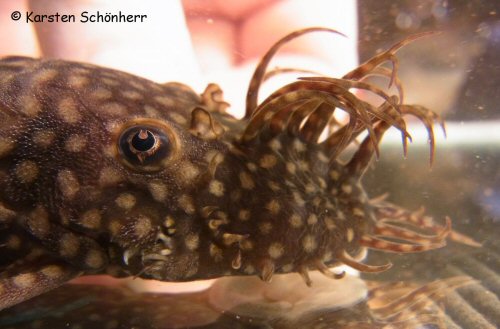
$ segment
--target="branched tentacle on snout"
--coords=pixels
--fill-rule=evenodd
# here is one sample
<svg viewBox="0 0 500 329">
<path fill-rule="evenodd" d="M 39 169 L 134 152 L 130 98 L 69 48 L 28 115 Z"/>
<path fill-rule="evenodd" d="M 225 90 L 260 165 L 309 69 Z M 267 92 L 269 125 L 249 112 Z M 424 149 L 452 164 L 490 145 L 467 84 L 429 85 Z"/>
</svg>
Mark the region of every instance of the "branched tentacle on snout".
<svg viewBox="0 0 500 329">
<path fill-rule="evenodd" d="M 425 214 L 425 208 L 423 207 L 415 211 L 411 211 L 386 201 L 384 197 L 373 199 L 371 203 L 375 208 L 375 212 L 377 220 L 376 226 L 381 227 L 394 226 L 414 233 L 422 237 L 422 234 L 418 231 L 425 230 L 435 234 L 434 236 L 426 236 L 431 240 L 435 241 L 440 239 L 444 240 L 444 236 L 460 243 L 474 247 L 479 247 L 482 245 L 471 238 L 470 238 L 451 229 L 451 220 L 446 217 L 446 225 L 443 226 L 435 222 L 433 218 Z"/>
<path fill-rule="evenodd" d="M 397 51 L 406 45 L 418 39 L 432 35 L 436 35 L 438 32 L 425 32 L 417 34 L 410 36 L 398 43 L 393 46 L 389 49 L 373 57 L 355 69 L 346 74 L 342 77 L 343 79 L 354 80 L 358 80 L 362 79 L 371 73 L 384 63 L 388 61 L 392 63 L 392 69 L 390 82 L 389 87 L 393 85 L 394 81 L 396 81 L 397 73 L 399 65 L 399 62 L 395 54 Z"/>
<path fill-rule="evenodd" d="M 405 45 L 415 40 L 436 33 L 432 32 L 421 33 L 408 38 L 369 60 L 339 79 L 328 77 L 304 77 L 276 91 L 257 107 L 257 99 L 259 88 L 265 77 L 268 64 L 277 51 L 286 43 L 304 34 L 319 31 L 338 32 L 333 30 L 318 28 L 309 28 L 288 35 L 276 43 L 264 57 L 255 72 L 247 96 L 247 117 L 250 121 L 241 140 L 248 141 L 256 137 L 271 121 L 274 132 L 278 132 L 289 122 L 290 116 L 297 112 L 301 113 L 295 117 L 301 120 L 294 120 L 289 132 L 298 136 L 309 142 L 315 142 L 328 124 L 333 121 L 333 115 L 336 109 L 341 109 L 349 114 L 349 122 L 343 126 L 335 122 L 331 128 L 338 128 L 326 138 L 326 142 L 331 148 L 331 158 L 335 159 L 362 131 L 367 130 L 372 146 L 360 153 L 368 154 L 364 158 L 370 158 L 373 151 L 378 156 L 378 144 L 381 137 L 387 129 L 393 126 L 402 131 L 404 151 L 406 155 L 406 142 L 410 137 L 406 130 L 406 125 L 401 116 L 407 114 L 414 115 L 423 122 L 429 133 L 431 164 L 434 157 L 434 134 L 431 126 L 435 120 L 442 121 L 436 114 L 422 107 L 402 104 L 403 98 L 403 88 L 397 75 L 398 63 L 395 53 Z M 381 76 L 390 78 L 389 88 L 395 84 L 399 96 L 390 96 L 383 90 L 369 83 L 361 81 L 370 76 Z M 349 91 L 351 89 L 360 89 L 369 91 L 385 100 L 384 104 L 377 108 L 361 100 Z M 386 62 L 390 62 L 394 65 L 391 70 L 380 66 Z M 313 99 L 319 101 L 312 106 Z M 378 133 L 373 132 L 378 125 Z M 310 106 L 304 107 L 304 102 Z M 298 125 L 302 128 L 299 133 Z"/>
</svg>

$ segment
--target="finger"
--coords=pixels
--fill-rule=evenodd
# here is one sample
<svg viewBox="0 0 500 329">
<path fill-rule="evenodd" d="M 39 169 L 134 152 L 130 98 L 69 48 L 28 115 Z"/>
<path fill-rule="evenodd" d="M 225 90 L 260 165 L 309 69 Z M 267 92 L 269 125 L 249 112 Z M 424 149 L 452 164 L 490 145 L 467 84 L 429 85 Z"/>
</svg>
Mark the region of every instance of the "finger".
<svg viewBox="0 0 500 329">
<path fill-rule="evenodd" d="M 0 20 L 0 57 L 10 55 L 23 55 L 36 57 L 39 53 L 35 35 L 30 24 L 26 23 L 23 15 L 27 9 L 27 5 L 25 1 L 0 1 L 0 13 L 2 13 L 2 17 Z M 15 20 L 10 16 L 17 11 L 22 14 L 19 20 Z"/>
<path fill-rule="evenodd" d="M 190 10 L 186 10 L 186 17 L 193 44 L 201 69 L 204 74 L 215 71 L 220 72 L 229 70 L 235 65 L 234 58 L 234 44 L 236 36 L 235 26 L 230 20 L 225 17 L 210 18 L 205 16 L 200 16 Z"/>
<path fill-rule="evenodd" d="M 123 70 L 157 81 L 177 81 L 193 84 L 199 81 L 199 71 L 186 26 L 180 1 L 150 1 L 140 4 L 136 1 L 128 0 L 121 1 L 101 0 L 73 0 L 69 1 L 47 0 L 29 0 L 31 10 L 41 14 L 52 14 L 56 13 L 75 14 L 76 22 L 71 24 L 37 23 L 35 27 L 39 36 L 42 50 L 45 56 L 62 58 L 89 62 Z M 90 22 L 82 23 L 80 19 L 83 12 L 87 12 L 87 16 L 96 15 L 98 11 L 102 16 L 107 13 L 144 16 L 143 18 L 137 17 L 135 22 L 117 23 Z"/>
</svg>

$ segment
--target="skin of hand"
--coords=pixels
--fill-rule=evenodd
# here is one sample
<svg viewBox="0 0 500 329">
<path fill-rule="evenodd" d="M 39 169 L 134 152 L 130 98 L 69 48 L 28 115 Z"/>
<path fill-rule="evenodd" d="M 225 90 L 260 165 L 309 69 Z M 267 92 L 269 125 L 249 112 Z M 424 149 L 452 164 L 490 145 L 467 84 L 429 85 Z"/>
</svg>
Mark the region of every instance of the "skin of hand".
<svg viewBox="0 0 500 329">
<path fill-rule="evenodd" d="M 270 67 L 287 67 L 300 68 L 324 73 L 336 77 L 355 67 L 357 63 L 357 4 L 355 0 L 243 0 L 235 1 L 213 0 L 151 0 L 140 4 L 134 0 L 113 1 L 109 0 L 26 0 L 20 1 L 0 0 L 0 56 L 17 55 L 58 58 L 92 63 L 125 71 L 159 82 L 178 81 L 189 85 L 198 92 L 202 91 L 208 82 L 214 82 L 220 85 L 227 101 L 231 104 L 230 112 L 237 116 L 243 116 L 246 90 L 254 69 L 261 57 L 280 38 L 293 31 L 308 27 L 317 26 L 333 28 L 343 33 L 347 37 L 326 33 L 316 33 L 300 37 L 284 47 L 278 54 Z M 79 23 L 81 13 L 86 11 L 90 14 L 116 14 L 147 15 L 143 22 L 129 23 Z M 35 14 L 74 14 L 77 18 L 75 23 L 27 23 L 25 15 L 31 11 Z M 293 80 L 288 76 L 281 78 L 274 78 L 264 85 L 261 97 Z M 116 284 L 117 280 L 103 277 L 77 279 L 81 282 L 107 284 Z M 185 284 L 169 284 L 167 291 L 185 290 Z M 23 16 L 16 22 L 10 18 L 12 11 L 20 11 Z M 141 284 L 140 290 L 151 289 Z M 154 291 L 159 288 L 155 282 Z"/>
</svg>

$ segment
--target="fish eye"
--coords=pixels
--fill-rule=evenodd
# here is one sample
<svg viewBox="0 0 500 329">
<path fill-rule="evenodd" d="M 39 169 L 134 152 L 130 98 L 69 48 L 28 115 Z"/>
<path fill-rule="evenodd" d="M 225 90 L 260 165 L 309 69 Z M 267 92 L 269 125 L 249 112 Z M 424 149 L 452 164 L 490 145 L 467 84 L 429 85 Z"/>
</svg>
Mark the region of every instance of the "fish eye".
<svg viewBox="0 0 500 329">
<path fill-rule="evenodd" d="M 148 172 L 161 170 L 162 169 L 172 150 L 172 145 L 168 133 L 161 128 L 150 125 L 134 125 L 126 128 L 120 135 L 118 139 L 118 147 L 120 155 L 125 163 L 134 169 Z"/>
</svg>

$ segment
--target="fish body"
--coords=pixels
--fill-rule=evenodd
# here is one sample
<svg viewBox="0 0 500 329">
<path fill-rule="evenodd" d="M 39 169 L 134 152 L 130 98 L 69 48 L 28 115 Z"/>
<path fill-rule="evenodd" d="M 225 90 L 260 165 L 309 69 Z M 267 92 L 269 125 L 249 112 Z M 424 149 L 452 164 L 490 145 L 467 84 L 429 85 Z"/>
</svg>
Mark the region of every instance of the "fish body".
<svg viewBox="0 0 500 329">
<path fill-rule="evenodd" d="M 414 114 L 431 127 L 436 116 L 417 107 L 400 104 L 397 96 L 389 96 L 361 80 L 370 74 L 394 77 L 377 67 L 391 57 L 406 41 L 369 61 L 340 79 L 318 77 L 304 79 L 281 88 L 257 106 L 256 97 L 270 58 L 281 45 L 298 36 L 318 29 L 306 29 L 285 37 L 264 57 L 250 84 L 246 117 L 238 119 L 225 112 L 227 105 L 221 98 L 221 90 L 212 83 L 201 96 L 180 83 L 159 84 L 122 72 L 87 64 L 59 60 L 10 57 L 0 60 L 0 310 L 54 288 L 76 276 L 90 274 L 109 274 L 117 277 L 134 276 L 165 281 L 187 281 L 233 275 L 257 275 L 268 282 L 275 273 L 298 272 L 310 286 L 309 270 L 318 270 L 335 280 L 344 276 L 327 268 L 343 263 L 363 271 L 376 272 L 388 269 L 390 264 L 374 266 L 360 263 L 366 248 L 397 252 L 418 252 L 442 247 L 451 227 L 443 227 L 420 214 L 416 216 L 383 200 L 369 200 L 360 180 L 384 132 L 393 125 L 408 138 L 402 114 Z M 384 97 L 385 103 L 378 108 L 360 100 L 350 92 L 351 88 L 365 89 Z M 339 156 L 364 130 L 369 132 L 347 164 L 339 160 Z M 423 235 L 410 229 L 384 223 L 388 220 L 424 225 L 435 235 Z M 332 117 L 337 108 L 350 115 L 349 123 L 337 123 Z M 333 132 L 322 142 L 318 137 L 329 128 Z M 381 237 L 398 237 L 409 243 L 397 243 Z"/>
</svg>

